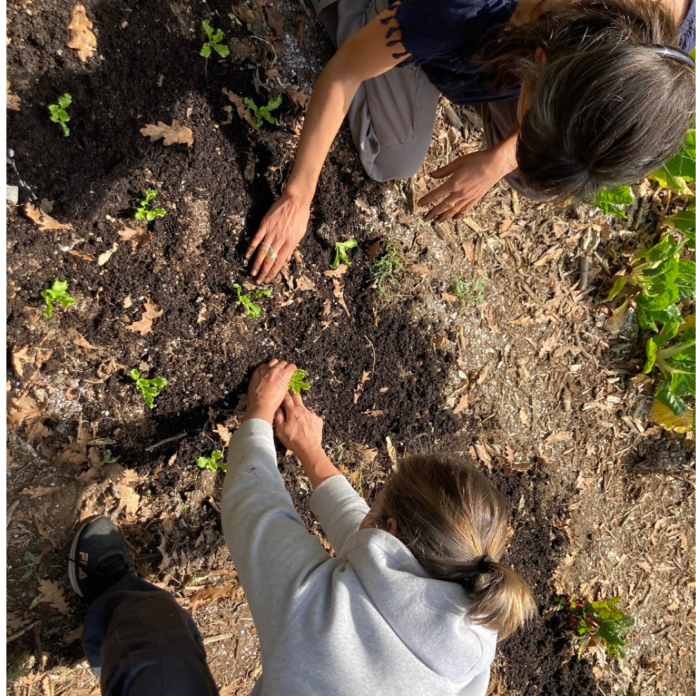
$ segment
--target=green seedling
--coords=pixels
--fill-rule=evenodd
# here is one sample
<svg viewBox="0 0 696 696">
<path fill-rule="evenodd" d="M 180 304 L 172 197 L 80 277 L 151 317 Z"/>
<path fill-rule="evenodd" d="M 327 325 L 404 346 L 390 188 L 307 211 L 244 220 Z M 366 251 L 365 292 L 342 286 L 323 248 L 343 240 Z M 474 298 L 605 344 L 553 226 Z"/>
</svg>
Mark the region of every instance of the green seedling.
<svg viewBox="0 0 696 696">
<path fill-rule="evenodd" d="M 154 399 L 158 396 L 160 392 L 167 384 L 167 379 L 160 377 L 156 377 L 152 379 L 147 379 L 141 376 L 137 368 L 130 371 L 130 375 L 135 382 L 135 386 L 141 391 L 145 404 L 151 409 L 155 408 Z"/>
<path fill-rule="evenodd" d="M 257 107 L 253 99 L 248 97 L 244 99 L 244 102 L 256 119 L 255 128 L 260 128 L 264 120 L 276 126 L 279 123 L 277 119 L 271 115 L 271 111 L 276 109 L 282 104 L 282 95 L 278 95 L 275 99 L 270 100 L 266 106 Z"/>
<path fill-rule="evenodd" d="M 25 564 L 17 568 L 18 571 L 24 571 L 21 580 L 28 580 L 33 574 L 40 562 L 42 557 L 34 555 L 29 551 L 25 551 L 23 556 Z"/>
<path fill-rule="evenodd" d="M 223 458 L 223 453 L 219 450 L 214 450 L 209 457 L 200 456 L 196 461 L 197 466 L 202 469 L 206 469 L 215 472 L 219 469 L 226 473 L 226 465 L 222 458 Z"/>
<path fill-rule="evenodd" d="M 377 285 L 380 292 L 385 292 L 384 283 L 389 282 L 398 283 L 394 277 L 394 273 L 404 268 L 401 253 L 395 244 L 390 242 L 387 246 L 385 253 L 372 264 L 372 274 L 374 279 L 377 280 Z"/>
<path fill-rule="evenodd" d="M 145 194 L 145 199 L 141 201 L 136 210 L 135 219 L 146 219 L 149 223 L 159 217 L 164 217 L 166 213 L 165 209 L 151 207 L 151 201 L 159 194 L 155 189 L 147 188 Z"/>
<path fill-rule="evenodd" d="M 68 137 L 70 133 L 70 128 L 66 125 L 70 118 L 66 110 L 72 104 L 72 99 L 70 93 L 66 93 L 59 97 L 58 98 L 58 103 L 49 105 L 48 108 L 51 114 L 50 119 L 51 121 L 59 124 L 63 131 L 65 137 Z"/>
<path fill-rule="evenodd" d="M 107 464 L 114 463 L 118 461 L 118 457 L 113 456 L 111 449 L 103 449 L 101 459 L 97 466 L 101 466 Z"/>
<path fill-rule="evenodd" d="M 455 296 L 462 300 L 475 305 L 481 305 L 484 301 L 484 297 L 483 290 L 488 283 L 488 279 L 478 276 L 471 280 L 464 279 L 458 274 L 454 272 L 452 291 Z"/>
<path fill-rule="evenodd" d="M 221 29 L 214 30 L 210 24 L 208 19 L 202 21 L 203 28 L 208 38 L 207 42 L 203 44 L 200 55 L 207 59 L 211 56 L 211 51 L 214 50 L 222 58 L 226 58 L 229 54 L 229 48 L 226 44 L 221 44 L 224 35 Z"/>
<path fill-rule="evenodd" d="M 257 299 L 263 297 L 271 297 L 273 292 L 269 289 L 256 290 L 246 294 L 242 293 L 242 287 L 238 284 L 234 284 L 234 287 L 237 291 L 238 296 L 236 304 L 240 304 L 245 308 L 247 318 L 257 318 L 260 316 L 261 310 L 260 306 L 253 301 L 252 298 Z"/>
<path fill-rule="evenodd" d="M 615 606 L 621 600 L 620 596 L 607 600 L 592 602 L 579 598 L 575 595 L 559 598 L 556 609 L 565 613 L 567 619 L 574 632 L 574 640 L 578 645 L 578 659 L 584 649 L 589 646 L 603 646 L 609 655 L 614 655 L 618 658 L 624 658 L 626 654 L 625 649 L 629 644 L 625 637 L 626 629 L 634 624 L 634 619 Z"/>
<path fill-rule="evenodd" d="M 43 290 L 40 294 L 45 303 L 46 307 L 43 314 L 47 318 L 51 318 L 55 308 L 55 303 L 60 303 L 65 309 L 75 303 L 75 300 L 68 294 L 67 290 L 68 282 L 55 280 L 50 288 Z"/>
<path fill-rule="evenodd" d="M 307 374 L 306 370 L 298 369 L 292 376 L 289 383 L 288 388 L 290 392 L 298 394 L 302 391 L 308 391 L 311 387 L 310 383 L 303 381 Z"/>
<path fill-rule="evenodd" d="M 648 338 L 646 349 L 647 357 L 643 372 L 647 374 L 657 367 L 661 374 L 662 379 L 655 393 L 655 398 L 670 409 L 678 416 L 682 416 L 688 409 L 683 397 L 694 397 L 696 393 L 696 332 L 693 314 L 686 319 L 673 336 L 668 336 L 671 330 L 666 325 L 657 336 Z"/>
<path fill-rule="evenodd" d="M 335 257 L 330 267 L 330 268 L 335 270 L 342 262 L 344 264 L 350 267 L 351 263 L 347 254 L 348 250 L 357 247 L 357 241 L 354 239 L 349 239 L 344 242 L 337 242 L 335 246 Z"/>
</svg>

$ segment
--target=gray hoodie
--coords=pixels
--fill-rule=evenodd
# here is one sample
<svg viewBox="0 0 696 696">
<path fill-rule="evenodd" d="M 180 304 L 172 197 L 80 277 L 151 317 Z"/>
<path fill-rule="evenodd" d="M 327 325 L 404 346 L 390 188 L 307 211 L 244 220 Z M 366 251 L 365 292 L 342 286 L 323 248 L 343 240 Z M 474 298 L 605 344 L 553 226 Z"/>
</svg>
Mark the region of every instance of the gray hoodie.
<svg viewBox="0 0 696 696">
<path fill-rule="evenodd" d="M 277 468 L 272 426 L 257 418 L 243 423 L 231 440 L 222 503 L 222 524 L 233 562 L 245 592 L 260 641 L 263 672 L 253 692 L 254 696 L 456 696 L 485 696 L 498 634 L 466 620 L 467 596 L 458 584 L 430 578 L 403 543 L 380 529 L 358 529 L 369 508 L 343 476 L 333 476 L 319 485 L 310 498 L 310 506 L 337 555 L 331 558 L 316 535 L 310 534 L 295 509 Z"/>
</svg>

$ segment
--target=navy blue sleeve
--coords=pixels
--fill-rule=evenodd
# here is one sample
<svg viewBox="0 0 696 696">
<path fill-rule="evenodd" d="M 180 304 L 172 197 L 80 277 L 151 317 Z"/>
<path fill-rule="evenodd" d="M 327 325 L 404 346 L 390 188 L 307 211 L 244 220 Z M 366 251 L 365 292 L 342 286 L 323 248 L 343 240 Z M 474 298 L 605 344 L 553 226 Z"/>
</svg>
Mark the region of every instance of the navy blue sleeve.
<svg viewBox="0 0 696 696">
<path fill-rule="evenodd" d="M 686 17 L 679 27 L 680 41 L 680 45 L 682 49 L 688 52 L 693 51 L 696 46 L 694 21 L 695 23 L 695 12 L 694 1 L 692 0 Z"/>
</svg>

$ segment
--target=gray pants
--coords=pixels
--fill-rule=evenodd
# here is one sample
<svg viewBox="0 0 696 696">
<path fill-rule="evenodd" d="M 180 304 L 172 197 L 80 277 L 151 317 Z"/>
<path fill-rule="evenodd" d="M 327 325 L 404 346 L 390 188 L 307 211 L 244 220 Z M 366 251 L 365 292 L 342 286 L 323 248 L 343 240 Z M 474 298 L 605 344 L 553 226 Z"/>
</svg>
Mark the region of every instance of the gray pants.
<svg viewBox="0 0 696 696">
<path fill-rule="evenodd" d="M 404 66 L 394 69 L 362 83 L 348 111 L 350 129 L 366 173 L 373 179 L 381 182 L 413 176 L 419 169 L 428 151 L 435 122 L 439 91 L 428 79 L 422 69 Z M 311 0 L 334 45 L 339 46 L 387 7 L 391 0 Z M 480 105 L 475 108 L 483 120 L 485 140 L 489 148 L 508 136 L 516 122 L 517 99 Z M 515 170 L 505 179 L 522 194 L 528 195 Z"/>
</svg>

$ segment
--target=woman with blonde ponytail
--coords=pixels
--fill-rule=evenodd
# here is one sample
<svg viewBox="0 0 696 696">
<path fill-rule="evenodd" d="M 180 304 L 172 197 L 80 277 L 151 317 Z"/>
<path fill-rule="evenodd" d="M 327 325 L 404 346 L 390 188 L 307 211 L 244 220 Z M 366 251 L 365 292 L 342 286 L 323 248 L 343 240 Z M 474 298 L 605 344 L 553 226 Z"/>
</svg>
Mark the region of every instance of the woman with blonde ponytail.
<svg viewBox="0 0 696 696">
<path fill-rule="evenodd" d="M 509 636 L 537 611 L 529 587 L 503 560 L 509 524 L 503 497 L 472 462 L 443 454 L 404 458 L 370 509 L 329 459 L 322 448 L 322 419 L 304 407 L 300 395 L 287 392 L 296 365 L 273 360 L 257 369 L 251 380 L 245 419 L 231 440 L 222 503 L 222 523 L 230 553 L 246 596 L 260 642 L 263 672 L 252 695 L 283 696 L 485 696 L 498 640 Z M 313 488 L 309 503 L 336 555 L 331 557 L 316 535 L 310 534 L 295 510 L 276 466 L 273 424 L 279 441 L 297 456 Z"/>
</svg>

